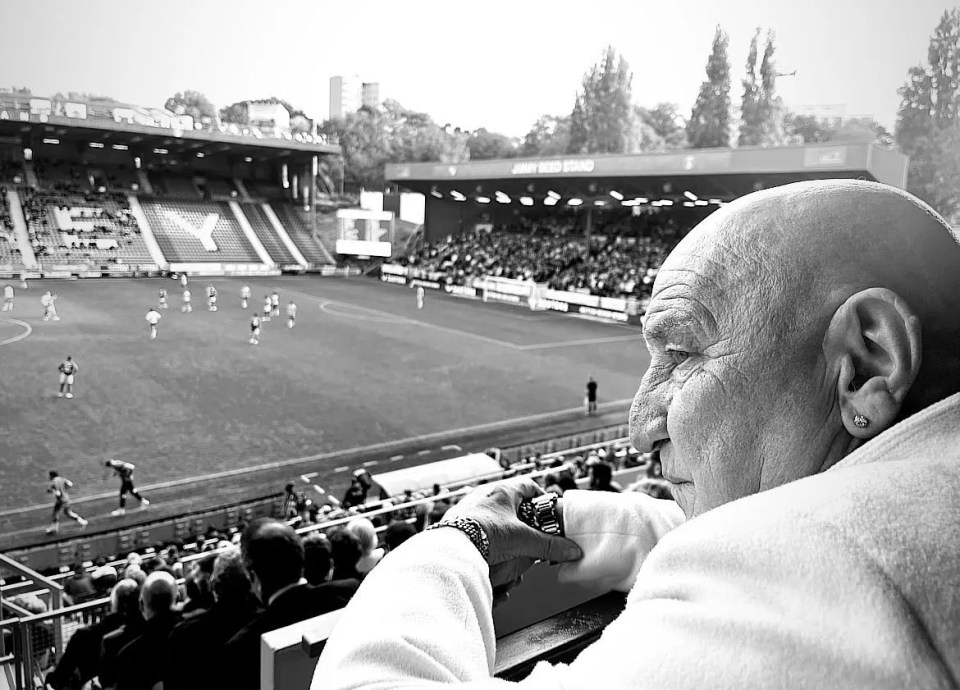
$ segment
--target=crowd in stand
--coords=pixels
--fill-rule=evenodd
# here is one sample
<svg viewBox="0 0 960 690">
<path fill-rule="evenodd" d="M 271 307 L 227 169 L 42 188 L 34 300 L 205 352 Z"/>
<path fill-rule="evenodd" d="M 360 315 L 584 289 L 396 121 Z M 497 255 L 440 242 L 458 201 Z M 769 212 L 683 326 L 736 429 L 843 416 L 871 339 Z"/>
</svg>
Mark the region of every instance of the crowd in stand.
<svg viewBox="0 0 960 690">
<path fill-rule="evenodd" d="M 52 184 L 45 190 L 24 189 L 20 193 L 30 241 L 37 258 L 58 254 L 68 259 L 85 260 L 91 258 L 91 250 L 118 252 L 126 244 L 131 244 L 141 231 L 124 194 L 116 192 L 95 193 L 76 183 L 61 182 Z M 49 212 L 53 208 L 74 212 L 85 225 L 84 230 L 75 230 L 69 227 L 57 227 Z M 108 260 L 119 261 L 119 256 L 109 256 Z M 59 242 L 55 247 L 48 244 L 51 240 Z M 99 240 L 113 241 L 100 244 Z"/>
<path fill-rule="evenodd" d="M 20 256 L 20 252 L 14 231 L 14 226 L 10 211 L 7 195 L 7 189 L 4 187 L 0 187 L 0 263 L 21 263 Z"/>
<path fill-rule="evenodd" d="M 152 688 L 162 680 L 164 689 L 219 687 L 252 688 L 259 687 L 259 638 L 264 633 L 344 606 L 361 581 L 392 551 L 414 535 L 440 520 L 460 495 L 451 496 L 436 485 L 429 491 L 407 492 L 390 500 L 368 504 L 369 475 L 359 470 L 342 500 L 320 507 L 287 485 L 282 510 L 284 521 L 264 517 L 226 533 L 211 529 L 191 543 L 177 542 L 149 554 L 129 553 L 124 561 L 112 565 L 100 558 L 90 570 L 79 563 L 63 584 L 67 604 L 80 604 L 110 597 L 110 612 L 104 618 L 73 633 L 59 660 L 52 659 L 53 630 L 51 621 L 30 628 L 36 667 L 49 670 L 45 680 L 53 689 L 79 688 L 95 678 L 102 688 Z M 590 491 L 641 491 L 659 498 L 670 498 L 668 485 L 661 479 L 658 462 L 626 445 L 612 444 L 569 458 L 544 458 L 538 452 L 513 464 L 501 458 L 502 475 L 490 479 L 506 478 L 527 472 L 550 470 L 540 478 L 545 489 L 560 494 L 577 487 L 577 480 L 587 479 Z M 624 489 L 612 479 L 615 470 L 640 467 L 640 479 Z M 47 608 L 34 594 L 14 598 L 12 602 L 33 613 L 43 613 Z M 294 531 L 293 526 L 307 527 L 346 517 L 348 521 L 324 532 L 319 529 Z M 400 506 L 389 512 L 363 517 L 364 509 Z"/>
<path fill-rule="evenodd" d="M 430 272 L 444 273 L 450 283 L 460 285 L 484 276 L 501 277 L 543 283 L 554 290 L 573 291 L 604 297 L 641 298 L 649 295 L 657 270 L 683 233 L 674 220 L 665 215 L 653 216 L 644 225 L 642 234 L 625 234 L 628 223 L 610 223 L 598 229 L 588 241 L 582 233 L 574 233 L 572 225 L 555 219 L 524 223 L 493 232 L 480 231 L 452 236 L 426 246 L 405 260 L 405 265 Z"/>
</svg>

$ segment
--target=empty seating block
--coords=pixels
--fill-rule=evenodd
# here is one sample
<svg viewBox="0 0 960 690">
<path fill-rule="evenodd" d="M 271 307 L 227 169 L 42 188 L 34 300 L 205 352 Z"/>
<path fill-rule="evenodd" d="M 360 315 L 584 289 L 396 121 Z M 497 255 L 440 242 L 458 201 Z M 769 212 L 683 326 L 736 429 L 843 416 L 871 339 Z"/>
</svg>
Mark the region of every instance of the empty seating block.
<svg viewBox="0 0 960 690">
<path fill-rule="evenodd" d="M 278 203 L 272 205 L 273 210 L 291 238 L 308 262 L 315 265 L 332 265 L 333 263 L 321 246 L 319 241 L 307 226 L 296 209 L 288 205 Z"/>
<path fill-rule="evenodd" d="M 173 175 L 163 175 L 151 174 L 150 179 L 155 193 L 167 198 L 190 200 L 199 200 L 199 195 L 197 189 L 192 178 Z"/>
<path fill-rule="evenodd" d="M 141 201 L 141 205 L 148 221 L 167 260 L 171 262 L 230 262 L 261 263 L 260 259 L 245 237 L 227 203 L 174 201 Z"/>
<path fill-rule="evenodd" d="M 259 204 L 243 204 L 242 209 L 256 235 L 264 246 L 271 257 L 276 263 L 281 265 L 296 264 L 297 262 L 281 239 L 277 235 Z"/>
</svg>

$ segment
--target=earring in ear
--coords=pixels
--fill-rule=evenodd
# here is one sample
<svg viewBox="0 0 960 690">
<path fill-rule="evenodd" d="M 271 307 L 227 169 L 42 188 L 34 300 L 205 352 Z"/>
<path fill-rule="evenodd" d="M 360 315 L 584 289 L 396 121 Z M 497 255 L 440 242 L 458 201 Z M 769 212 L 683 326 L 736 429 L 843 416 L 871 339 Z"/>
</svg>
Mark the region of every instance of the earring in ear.
<svg viewBox="0 0 960 690">
<path fill-rule="evenodd" d="M 858 414 L 854 418 L 853 423 L 859 428 L 863 428 L 868 427 L 869 421 L 864 415 Z"/>
</svg>

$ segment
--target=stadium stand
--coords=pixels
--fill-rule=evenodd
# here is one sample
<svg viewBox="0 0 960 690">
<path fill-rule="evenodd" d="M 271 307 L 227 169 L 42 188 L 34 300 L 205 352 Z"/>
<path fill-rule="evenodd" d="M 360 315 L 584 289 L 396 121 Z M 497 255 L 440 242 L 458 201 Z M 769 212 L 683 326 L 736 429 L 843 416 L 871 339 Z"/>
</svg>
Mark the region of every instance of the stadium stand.
<svg viewBox="0 0 960 690">
<path fill-rule="evenodd" d="M 207 177 L 200 182 L 199 186 L 203 193 L 204 198 L 209 199 L 226 199 L 238 197 L 238 192 L 229 180 L 215 177 Z"/>
<path fill-rule="evenodd" d="M 9 204 L 7 199 L 6 188 L 0 187 L 0 265 L 17 265 L 22 264 L 20 253 L 14 231 L 14 227 L 10 212 Z"/>
<path fill-rule="evenodd" d="M 210 261 L 260 263 L 259 258 L 244 236 L 228 205 L 224 203 L 149 200 L 143 199 L 141 205 L 145 215 L 167 260 L 173 262 L 206 262 Z M 212 244 L 201 242 L 197 233 L 201 233 L 206 223 L 214 223 L 210 237 Z M 187 231 L 185 227 L 194 228 L 197 232 Z"/>
<path fill-rule="evenodd" d="M 152 173 L 149 176 L 155 195 L 166 198 L 190 200 L 199 200 L 200 196 L 193 178 L 174 175 L 161 175 Z"/>
<path fill-rule="evenodd" d="M 473 278 L 492 276 L 546 283 L 552 289 L 573 291 L 604 297 L 641 298 L 648 295 L 660 264 L 684 232 L 670 220 L 649 229 L 650 235 L 631 236 L 616 234 L 617 227 L 609 227 L 587 240 L 581 235 L 570 234 L 567 228 L 550 227 L 545 235 L 540 227 L 519 231 L 480 232 L 449 237 L 425 246 L 404 259 L 406 266 L 445 273 L 451 282 L 460 285 Z"/>
<path fill-rule="evenodd" d="M 53 189 L 45 190 L 24 189 L 21 193 L 30 239 L 39 260 L 71 264 L 123 263 L 128 264 L 153 263 L 136 220 L 131 213 L 127 198 L 121 193 L 95 194 L 91 192 L 81 192 L 76 182 L 61 182 L 52 184 Z M 57 188 L 72 190 L 58 192 Z"/>
<path fill-rule="evenodd" d="M 260 205 L 253 203 L 240 205 L 254 232 L 264 246 L 271 257 L 278 264 L 296 264 L 297 262 L 288 249 L 273 230 Z"/>
<path fill-rule="evenodd" d="M 319 239 L 315 238 L 296 208 L 288 204 L 275 203 L 271 205 L 278 218 L 307 261 L 318 266 L 335 264 L 335 262 L 322 245 Z"/>
</svg>

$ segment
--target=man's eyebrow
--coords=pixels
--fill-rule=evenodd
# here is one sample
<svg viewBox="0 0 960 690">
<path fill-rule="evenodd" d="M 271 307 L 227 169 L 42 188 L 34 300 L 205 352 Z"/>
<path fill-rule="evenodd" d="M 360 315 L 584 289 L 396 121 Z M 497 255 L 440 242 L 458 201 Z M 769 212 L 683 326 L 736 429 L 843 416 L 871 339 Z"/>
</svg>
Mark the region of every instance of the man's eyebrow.
<svg viewBox="0 0 960 690">
<path fill-rule="evenodd" d="M 669 314 L 665 314 L 661 312 L 645 321 L 643 328 L 643 338 L 650 340 L 664 340 L 682 330 L 688 330 L 697 326 L 697 319 L 688 313 L 680 314 L 673 313 Z"/>
</svg>

